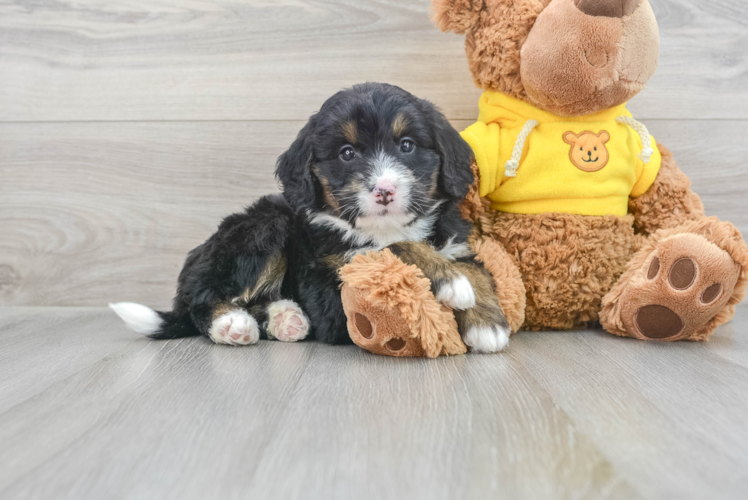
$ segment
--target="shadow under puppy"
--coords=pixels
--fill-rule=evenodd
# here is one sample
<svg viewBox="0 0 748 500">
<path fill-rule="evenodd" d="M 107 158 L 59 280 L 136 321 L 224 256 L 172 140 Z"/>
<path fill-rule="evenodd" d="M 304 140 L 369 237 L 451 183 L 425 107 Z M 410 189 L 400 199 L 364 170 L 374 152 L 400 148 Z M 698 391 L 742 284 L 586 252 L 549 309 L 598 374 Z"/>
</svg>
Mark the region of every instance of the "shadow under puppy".
<svg viewBox="0 0 748 500">
<path fill-rule="evenodd" d="M 278 159 L 276 174 L 283 186 L 283 194 L 263 197 L 243 212 L 226 217 L 214 235 L 189 253 L 179 279 L 172 312 L 157 312 L 139 304 L 121 303 L 110 305 L 129 327 L 154 339 L 170 339 L 202 334 L 219 344 L 250 345 L 262 338 L 295 341 L 309 337 L 333 344 L 350 342 L 340 295 L 339 269 L 357 253 L 390 248 L 404 263 L 417 265 L 431 282 L 435 298 L 454 309 L 462 339 L 477 352 L 498 352 L 508 343 L 509 327 L 498 302 L 492 278 L 476 260 L 466 243 L 472 225 L 461 217 L 458 207 L 473 181 L 470 148 L 433 105 L 391 85 L 367 83 L 340 92 L 331 97 L 303 128 L 289 150 Z"/>
</svg>

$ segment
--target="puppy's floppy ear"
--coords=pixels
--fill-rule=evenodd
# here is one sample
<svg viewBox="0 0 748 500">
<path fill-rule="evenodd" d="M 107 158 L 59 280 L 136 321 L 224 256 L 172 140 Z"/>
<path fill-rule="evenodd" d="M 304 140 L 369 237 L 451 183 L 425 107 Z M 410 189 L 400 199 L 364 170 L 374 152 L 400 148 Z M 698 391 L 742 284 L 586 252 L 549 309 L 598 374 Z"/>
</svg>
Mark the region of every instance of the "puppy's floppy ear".
<svg viewBox="0 0 748 500">
<path fill-rule="evenodd" d="M 485 8 L 484 0 L 432 0 L 433 14 L 432 18 L 437 27 L 444 32 L 451 31 L 459 34 L 463 34 L 475 27 L 479 21 L 481 11 Z"/>
<path fill-rule="evenodd" d="M 465 197 L 474 181 L 471 165 L 473 158 L 473 153 L 471 148 L 451 125 L 440 111 L 431 103 L 425 100 L 419 100 L 419 106 L 430 122 L 434 133 L 435 147 L 441 159 L 441 172 L 439 184 L 442 191 L 452 197 L 460 199 Z"/>
<path fill-rule="evenodd" d="M 317 119 L 315 114 L 299 133 L 297 137 L 288 150 L 279 157 L 276 166 L 276 178 L 283 184 L 283 196 L 290 205 L 299 209 L 313 208 L 316 204 L 317 196 L 315 182 L 311 172 L 314 159 L 314 155 L 312 139 Z"/>
</svg>

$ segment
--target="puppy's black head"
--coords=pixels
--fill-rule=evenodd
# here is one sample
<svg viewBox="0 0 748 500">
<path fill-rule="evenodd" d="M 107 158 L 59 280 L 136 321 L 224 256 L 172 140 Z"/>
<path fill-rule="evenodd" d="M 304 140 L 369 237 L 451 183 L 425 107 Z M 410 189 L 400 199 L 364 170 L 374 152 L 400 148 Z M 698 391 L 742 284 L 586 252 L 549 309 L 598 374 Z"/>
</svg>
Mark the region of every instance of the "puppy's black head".
<svg viewBox="0 0 748 500">
<path fill-rule="evenodd" d="M 377 219 L 406 218 L 426 214 L 442 199 L 463 199 L 473 181 L 470 165 L 473 152 L 444 117 L 431 103 L 417 98 L 399 88 L 385 84 L 367 83 L 339 92 L 329 99 L 302 130 L 290 149 L 279 158 L 276 173 L 284 188 L 284 195 L 290 204 L 298 208 L 326 212 L 354 224 L 361 218 Z"/>
</svg>

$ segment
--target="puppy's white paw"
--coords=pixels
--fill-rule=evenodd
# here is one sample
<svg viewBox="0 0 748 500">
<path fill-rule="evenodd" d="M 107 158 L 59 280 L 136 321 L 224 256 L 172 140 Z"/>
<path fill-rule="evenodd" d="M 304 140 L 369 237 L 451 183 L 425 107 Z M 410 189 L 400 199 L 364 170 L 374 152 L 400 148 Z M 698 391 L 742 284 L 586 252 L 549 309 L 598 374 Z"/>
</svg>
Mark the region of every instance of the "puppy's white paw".
<svg viewBox="0 0 748 500">
<path fill-rule="evenodd" d="M 222 344 L 238 346 L 254 344 L 258 342 L 260 335 L 259 327 L 254 317 L 253 317 L 245 311 L 237 309 L 224 314 L 213 320 L 209 333 L 210 338 L 217 344 Z"/>
<path fill-rule="evenodd" d="M 304 339 L 309 333 L 309 321 L 299 305 L 292 301 L 288 300 L 282 300 L 271 303 L 267 308 L 268 316 L 268 335 L 284 342 L 294 342 Z"/>
<path fill-rule="evenodd" d="M 502 351 L 509 342 L 509 337 L 510 331 L 498 325 L 492 326 L 471 327 L 463 338 L 464 343 L 471 347 L 471 352 L 484 353 L 493 353 Z"/>
<path fill-rule="evenodd" d="M 460 274 L 458 277 L 442 285 L 437 292 L 436 299 L 446 305 L 454 309 L 461 310 L 469 309 L 475 307 L 476 301 L 474 290 L 470 282 L 466 276 Z"/>
</svg>

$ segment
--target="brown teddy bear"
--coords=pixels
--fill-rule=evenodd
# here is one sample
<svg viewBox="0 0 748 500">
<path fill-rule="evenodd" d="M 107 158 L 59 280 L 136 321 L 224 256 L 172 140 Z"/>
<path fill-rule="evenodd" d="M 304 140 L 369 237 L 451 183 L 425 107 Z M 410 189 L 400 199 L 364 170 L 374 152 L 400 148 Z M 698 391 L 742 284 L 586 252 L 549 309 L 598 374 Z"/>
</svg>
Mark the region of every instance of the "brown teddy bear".
<svg viewBox="0 0 748 500">
<path fill-rule="evenodd" d="M 670 152 L 651 137 L 645 126 L 634 119 L 624 104 L 642 90 L 657 67 L 659 38 L 655 17 L 648 0 L 432 0 L 438 28 L 466 35 L 466 52 L 476 84 L 483 89 L 478 120 L 461 134 L 476 154 L 474 169 L 479 180 L 465 201 L 463 214 L 477 222 L 472 244 L 477 253 L 491 246 L 491 256 L 482 258 L 494 276 L 503 309 L 512 327 L 532 330 L 581 328 L 599 321 L 609 333 L 641 339 L 666 340 L 706 340 L 718 326 L 730 320 L 748 285 L 748 250 L 739 231 L 731 224 L 706 215 L 699 197 L 691 191 L 689 179 L 679 170 Z M 382 311 L 372 322 L 377 324 L 389 313 Z"/>
</svg>

